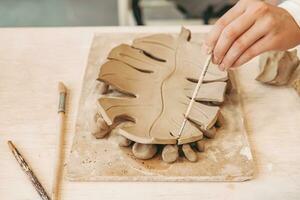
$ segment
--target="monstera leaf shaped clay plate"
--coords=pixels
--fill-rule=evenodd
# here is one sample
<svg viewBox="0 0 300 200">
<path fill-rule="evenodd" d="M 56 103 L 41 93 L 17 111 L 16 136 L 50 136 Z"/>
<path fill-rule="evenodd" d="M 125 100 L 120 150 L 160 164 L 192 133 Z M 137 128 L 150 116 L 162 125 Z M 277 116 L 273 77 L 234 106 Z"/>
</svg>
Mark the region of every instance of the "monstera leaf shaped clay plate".
<svg viewBox="0 0 300 200">
<path fill-rule="evenodd" d="M 183 27 L 179 35 L 163 34 L 157 34 L 135 37 L 131 35 L 115 36 L 113 42 L 108 42 L 104 36 L 94 40 L 84 81 L 76 126 L 76 133 L 68 168 L 68 177 L 72 180 L 245 180 L 252 176 L 252 159 L 243 124 L 243 118 L 239 103 L 240 99 L 235 89 L 230 87 L 235 81 L 234 76 L 219 70 L 216 65 L 210 64 L 202 85 L 198 93 L 184 130 L 179 137 L 179 131 L 187 108 L 207 56 L 203 51 L 200 42 L 191 41 L 191 32 Z M 106 48 L 103 52 L 103 43 Z"/>
<path fill-rule="evenodd" d="M 98 80 L 103 81 L 125 96 L 104 96 L 99 99 L 100 109 L 100 114 L 109 126 L 113 126 L 117 118 L 133 122 L 118 129 L 119 134 L 127 139 L 136 143 L 133 147 L 133 152 L 136 157 L 142 159 L 150 158 L 155 155 L 155 148 L 152 144 L 175 144 L 179 145 L 188 143 L 197 142 L 203 138 L 203 132 L 210 132 L 215 131 L 215 124 L 219 115 L 219 107 L 212 104 L 215 103 L 219 104 L 223 102 L 226 86 L 227 76 L 227 72 L 220 71 L 215 65 L 211 65 L 208 70 L 204 79 L 205 83 L 201 87 L 184 130 L 180 137 L 178 135 L 192 92 L 196 85 L 203 66 L 201 66 L 203 58 L 198 55 L 202 50 L 199 44 L 190 42 L 191 34 L 189 30 L 183 28 L 178 38 L 167 34 L 159 34 L 133 40 L 132 45 L 122 44 L 112 49 L 108 56 L 108 61 L 102 65 Z M 104 136 L 107 132 L 104 127 L 109 127 L 99 122 L 99 131 L 96 130 L 96 135 Z M 179 148 L 169 146 L 170 156 L 175 159 Z M 170 162 L 167 149 L 165 152 L 165 161 Z M 190 155 L 185 155 L 189 160 L 196 161 L 196 159 L 189 159 Z M 191 148 L 185 147 L 191 152 Z M 105 133 L 99 133 L 100 130 Z M 138 145 L 139 148 L 134 148 Z"/>
</svg>

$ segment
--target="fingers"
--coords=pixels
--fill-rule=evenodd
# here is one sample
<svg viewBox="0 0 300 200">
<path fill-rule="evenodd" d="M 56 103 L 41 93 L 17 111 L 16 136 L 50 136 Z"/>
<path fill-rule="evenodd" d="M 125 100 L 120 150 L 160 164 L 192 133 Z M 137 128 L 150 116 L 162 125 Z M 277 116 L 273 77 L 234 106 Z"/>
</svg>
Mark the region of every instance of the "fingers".
<svg viewBox="0 0 300 200">
<path fill-rule="evenodd" d="M 265 23 L 261 22 L 262 21 L 257 21 L 253 26 L 244 33 L 237 39 L 235 40 L 225 55 L 219 67 L 222 70 L 226 69 L 232 66 L 236 61 L 243 53 L 245 51 L 257 41 L 264 36 L 268 34 L 267 28 L 265 28 Z"/>
<path fill-rule="evenodd" d="M 235 19 L 228 25 L 223 30 L 221 34 L 218 39 L 213 51 L 213 62 L 217 64 L 220 64 L 224 57 L 226 53 L 230 48 L 237 38 L 245 32 L 254 24 L 255 20 L 255 18 L 251 17 L 248 11 L 242 14 L 242 15 Z"/>
<path fill-rule="evenodd" d="M 256 42 L 243 53 L 235 62 L 232 66 L 232 68 L 238 67 L 239 66 L 247 62 L 258 55 L 267 51 L 269 51 L 273 48 L 271 47 L 273 46 L 269 45 L 271 39 L 269 35 L 267 35 L 260 39 Z"/>
<path fill-rule="evenodd" d="M 220 18 L 216 23 L 208 35 L 208 37 L 206 40 L 205 44 L 208 48 L 211 51 L 214 47 L 221 33 L 226 26 L 233 20 L 239 16 L 244 12 L 244 8 L 238 3 L 231 9 Z"/>
</svg>

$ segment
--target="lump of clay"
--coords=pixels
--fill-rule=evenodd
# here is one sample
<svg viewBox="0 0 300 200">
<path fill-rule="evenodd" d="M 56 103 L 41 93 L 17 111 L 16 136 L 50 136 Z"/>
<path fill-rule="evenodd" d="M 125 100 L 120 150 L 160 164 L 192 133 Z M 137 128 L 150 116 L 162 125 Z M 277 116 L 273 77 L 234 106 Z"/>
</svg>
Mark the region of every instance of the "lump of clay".
<svg viewBox="0 0 300 200">
<path fill-rule="evenodd" d="M 162 153 L 162 157 L 163 161 L 168 162 L 166 163 L 171 163 L 175 162 L 178 158 L 179 157 L 178 146 L 176 145 L 166 145 L 163 149 Z"/>
<path fill-rule="evenodd" d="M 131 145 L 132 141 L 121 135 L 118 135 L 117 138 L 117 142 L 120 147 L 127 147 Z"/>
<path fill-rule="evenodd" d="M 217 128 L 213 127 L 207 130 L 203 130 L 203 132 L 204 136 L 211 139 L 215 137 L 216 133 L 216 129 Z"/>
<path fill-rule="evenodd" d="M 299 64 L 299 59 L 297 56 L 297 50 L 292 50 L 294 51 L 273 51 L 267 52 L 262 55 L 261 55 L 259 64 L 260 70 L 260 72 L 256 79 L 257 80 L 264 83 L 276 85 L 284 85 L 288 83 L 292 75 L 292 74 L 298 66 Z"/>
<path fill-rule="evenodd" d="M 149 159 L 153 157 L 156 154 L 157 150 L 157 145 L 149 144 L 147 144 L 135 143 L 132 148 L 132 151 L 135 157 L 141 159 Z"/>
<path fill-rule="evenodd" d="M 96 122 L 95 125 L 94 123 L 91 129 L 92 129 L 91 131 L 92 133 L 97 139 L 105 137 L 110 131 L 109 127 L 105 121 L 100 117 L 99 117 Z"/>
<path fill-rule="evenodd" d="M 218 128 L 222 127 L 225 123 L 225 120 L 222 114 L 223 113 L 220 113 L 217 120 L 215 124 L 215 127 Z"/>
<path fill-rule="evenodd" d="M 188 160 L 192 162 L 196 162 L 198 158 L 197 155 L 197 153 L 193 150 L 189 144 L 185 144 L 183 145 L 182 146 L 182 150 L 184 154 L 184 155 Z"/>
<path fill-rule="evenodd" d="M 205 148 L 205 142 L 202 140 L 200 140 L 196 142 L 196 147 L 199 152 L 204 152 Z"/>
<path fill-rule="evenodd" d="M 291 86 L 295 89 L 299 96 L 300 96 L 300 78 L 297 79 L 296 79 L 292 82 Z"/>
</svg>

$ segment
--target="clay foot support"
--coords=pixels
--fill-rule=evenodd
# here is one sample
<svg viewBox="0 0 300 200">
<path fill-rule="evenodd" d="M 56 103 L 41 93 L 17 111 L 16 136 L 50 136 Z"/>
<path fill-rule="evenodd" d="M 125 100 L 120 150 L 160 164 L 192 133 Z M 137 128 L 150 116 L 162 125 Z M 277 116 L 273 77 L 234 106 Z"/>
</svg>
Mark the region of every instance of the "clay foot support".
<svg viewBox="0 0 300 200">
<path fill-rule="evenodd" d="M 179 157 L 178 146 L 176 145 L 166 145 L 163 149 L 162 153 L 162 157 L 163 161 L 168 162 L 166 163 L 171 163 L 175 162 L 178 158 Z"/>
<path fill-rule="evenodd" d="M 135 143 L 132 148 L 132 152 L 136 158 L 141 159 L 149 159 L 153 157 L 157 152 L 157 145 L 153 144 L 147 144 Z"/>
<path fill-rule="evenodd" d="M 111 130 L 110 128 L 104 120 L 100 117 L 99 117 L 96 122 L 96 123 L 93 124 L 91 128 L 91 133 L 94 135 L 96 139 L 99 139 L 105 137 Z"/>
<path fill-rule="evenodd" d="M 189 144 L 185 144 L 183 145 L 182 146 L 182 150 L 184 155 L 188 160 L 192 162 L 196 162 L 198 160 L 197 153 L 193 150 Z"/>
<path fill-rule="evenodd" d="M 208 130 L 203 130 L 203 132 L 204 136 L 211 139 L 215 137 L 216 133 L 216 129 L 217 128 L 213 127 Z"/>
<path fill-rule="evenodd" d="M 195 143 L 196 149 L 200 152 L 204 152 L 205 150 L 205 141 L 201 140 L 200 140 Z"/>
<path fill-rule="evenodd" d="M 218 116 L 217 120 L 215 124 L 215 127 L 218 128 L 222 127 L 225 123 L 225 121 L 224 117 L 221 112 L 220 112 Z"/>
<path fill-rule="evenodd" d="M 132 141 L 121 135 L 118 135 L 117 138 L 117 142 L 120 147 L 127 147 L 131 145 L 132 143 Z"/>
</svg>

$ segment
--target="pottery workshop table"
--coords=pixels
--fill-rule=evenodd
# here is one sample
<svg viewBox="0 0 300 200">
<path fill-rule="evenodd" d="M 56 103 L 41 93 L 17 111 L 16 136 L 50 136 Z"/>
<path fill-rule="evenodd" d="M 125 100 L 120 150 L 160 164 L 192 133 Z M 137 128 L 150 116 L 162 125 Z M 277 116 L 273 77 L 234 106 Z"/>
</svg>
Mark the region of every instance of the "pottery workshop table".
<svg viewBox="0 0 300 200">
<path fill-rule="evenodd" d="M 164 27 L 122 28 L 118 27 L 100 28 L 14 28 L 0 29 L 0 150 L 0 199 L 11 200 L 39 199 L 38 195 L 14 159 L 6 143 L 9 139 L 13 140 L 30 164 L 38 177 L 49 193 L 51 188 L 54 156 L 54 152 L 57 133 L 56 129 L 57 115 L 57 82 L 63 80 L 70 90 L 68 110 L 65 154 L 68 156 L 73 137 L 75 118 L 83 75 L 92 38 L 94 33 L 111 33 L 138 32 L 150 33 L 157 32 L 178 32 L 180 27 Z M 219 183 L 195 182 L 191 183 L 159 182 L 71 182 L 64 180 L 62 184 L 62 199 L 66 200 L 99 199 L 189 199 L 270 199 L 300 199 L 300 131 L 297 127 L 300 123 L 300 113 L 299 100 L 295 92 L 294 100 L 289 99 L 294 105 L 287 106 L 290 110 L 284 114 L 275 110 L 283 110 L 276 107 L 276 99 L 263 105 L 258 102 L 264 102 L 270 97 L 266 94 L 270 88 L 261 86 L 256 93 L 253 73 L 242 80 L 245 85 L 253 83 L 245 96 L 245 113 L 247 117 L 246 125 L 256 165 L 255 179 L 249 181 L 233 183 L 227 182 Z M 240 71 L 257 68 L 257 59 L 254 60 L 244 67 Z M 207 31 L 209 27 L 189 27 L 193 33 Z M 272 113 L 272 120 L 264 120 Z"/>
</svg>

